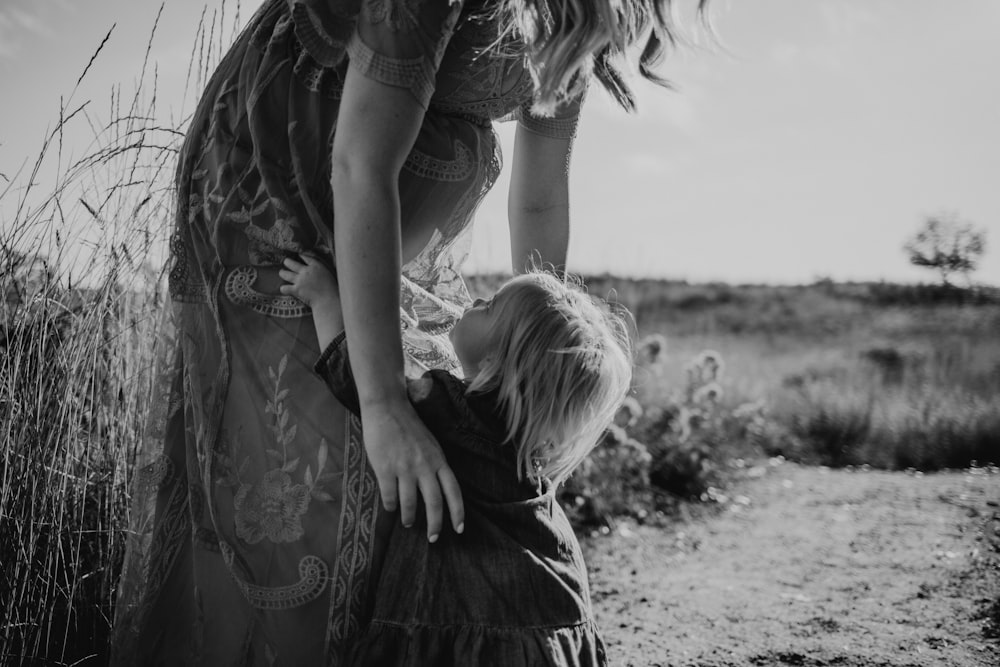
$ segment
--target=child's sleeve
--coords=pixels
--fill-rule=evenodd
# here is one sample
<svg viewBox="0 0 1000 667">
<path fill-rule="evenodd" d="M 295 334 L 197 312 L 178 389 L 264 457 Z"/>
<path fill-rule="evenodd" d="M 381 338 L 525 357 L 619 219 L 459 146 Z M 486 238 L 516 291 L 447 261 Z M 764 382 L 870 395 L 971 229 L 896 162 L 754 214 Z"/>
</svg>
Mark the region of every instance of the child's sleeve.
<svg viewBox="0 0 1000 667">
<path fill-rule="evenodd" d="M 433 432 L 437 424 L 452 424 L 457 418 L 449 394 L 464 394 L 464 388 L 458 379 L 444 371 L 428 371 L 419 379 L 407 379 L 407 390 L 409 399 L 416 409 L 418 414 Z M 346 409 L 355 414 L 360 415 L 360 402 L 350 363 L 345 332 L 341 332 L 321 354 L 314 367 L 315 372 L 322 378 L 334 396 Z"/>
<path fill-rule="evenodd" d="M 356 386 L 349 360 L 346 341 L 346 332 L 341 332 L 327 347 L 321 355 L 315 365 L 314 370 L 324 381 L 337 400 L 347 409 L 355 414 L 360 414 L 360 404 Z"/>
</svg>

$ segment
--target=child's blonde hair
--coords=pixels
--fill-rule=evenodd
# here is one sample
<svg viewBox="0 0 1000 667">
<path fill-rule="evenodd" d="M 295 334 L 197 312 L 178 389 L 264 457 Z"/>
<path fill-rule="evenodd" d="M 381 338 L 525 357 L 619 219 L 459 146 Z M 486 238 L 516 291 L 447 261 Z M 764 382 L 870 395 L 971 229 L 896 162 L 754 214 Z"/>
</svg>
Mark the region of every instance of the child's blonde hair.
<svg viewBox="0 0 1000 667">
<path fill-rule="evenodd" d="M 469 386 L 469 392 L 499 391 L 499 404 L 507 423 L 507 437 L 518 446 L 518 472 L 534 481 L 543 476 L 558 484 L 586 457 L 610 423 L 629 390 L 632 371 L 630 338 L 626 321 L 627 311 L 613 312 L 610 306 L 585 294 L 579 286 L 538 270 L 512 279 L 499 289 L 490 306 L 498 324 L 489 342 L 492 349 Z"/>
</svg>

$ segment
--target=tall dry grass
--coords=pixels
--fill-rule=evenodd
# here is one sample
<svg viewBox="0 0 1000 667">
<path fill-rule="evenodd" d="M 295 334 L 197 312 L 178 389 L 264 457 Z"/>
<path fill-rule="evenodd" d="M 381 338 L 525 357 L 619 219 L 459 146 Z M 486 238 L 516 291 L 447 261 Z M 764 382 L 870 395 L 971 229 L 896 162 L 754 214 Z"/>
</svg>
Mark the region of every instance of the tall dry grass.
<svg viewBox="0 0 1000 667">
<path fill-rule="evenodd" d="M 103 111 L 91 100 L 74 102 L 78 88 L 100 63 L 106 44 L 115 38 L 111 29 L 56 112 L 57 123 L 33 159 L 0 192 L 0 370 L 0 664 L 105 664 L 109 634 L 128 521 L 132 468 L 152 396 L 157 341 L 165 318 L 163 269 L 173 213 L 172 176 L 186 118 L 164 118 L 157 107 L 158 71 L 150 56 L 163 6 L 153 24 L 135 89 L 127 95 L 116 85 Z M 201 13 L 188 72 L 188 86 L 198 90 L 240 25 L 239 6 L 227 16 L 225 6 Z M 90 143 L 80 158 L 71 156 L 68 137 L 90 130 Z"/>
</svg>

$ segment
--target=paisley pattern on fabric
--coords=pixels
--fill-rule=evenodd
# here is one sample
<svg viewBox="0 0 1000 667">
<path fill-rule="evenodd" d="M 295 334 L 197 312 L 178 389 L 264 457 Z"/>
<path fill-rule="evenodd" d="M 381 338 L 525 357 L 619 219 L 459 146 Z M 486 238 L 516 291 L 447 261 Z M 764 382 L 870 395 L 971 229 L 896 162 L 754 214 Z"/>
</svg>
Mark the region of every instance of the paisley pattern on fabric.
<svg viewBox="0 0 1000 667">
<path fill-rule="evenodd" d="M 439 159 L 414 149 L 404 162 L 404 169 L 416 175 L 435 180 L 449 182 L 466 180 L 472 175 L 474 167 L 473 154 L 469 147 L 456 140 L 453 146 L 456 159 L 450 160 Z"/>
<path fill-rule="evenodd" d="M 329 579 L 328 567 L 324 561 L 314 556 L 304 556 L 298 565 L 299 581 L 286 586 L 267 588 L 246 583 L 237 579 L 237 583 L 248 601 L 257 609 L 270 610 L 281 610 L 301 606 L 319 597 L 326 587 Z M 220 543 L 221 551 L 227 564 L 233 567 L 234 552 L 227 544 Z"/>
<path fill-rule="evenodd" d="M 286 295 L 270 295 L 255 290 L 253 286 L 257 278 L 257 272 L 253 267 L 243 266 L 235 268 L 228 276 L 225 285 L 226 296 L 234 303 L 248 307 L 263 315 L 282 318 L 295 318 L 302 317 L 310 313 L 309 308 L 296 298 Z"/>
</svg>

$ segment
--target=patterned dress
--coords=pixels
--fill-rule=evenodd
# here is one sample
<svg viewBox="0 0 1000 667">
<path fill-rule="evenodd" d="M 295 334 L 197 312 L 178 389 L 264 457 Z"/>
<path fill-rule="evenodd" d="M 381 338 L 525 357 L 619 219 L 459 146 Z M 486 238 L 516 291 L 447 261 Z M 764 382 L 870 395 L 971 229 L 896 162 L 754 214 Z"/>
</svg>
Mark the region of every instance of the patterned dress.
<svg viewBox="0 0 1000 667">
<path fill-rule="evenodd" d="M 267 0 L 207 84 L 184 143 L 177 172 L 178 206 L 170 276 L 173 320 L 158 348 L 162 354 L 161 395 L 139 458 L 131 528 L 116 612 L 113 653 L 116 664 L 342 664 L 344 652 L 370 618 L 373 594 L 393 516 L 382 511 L 375 478 L 367 464 L 358 418 L 349 416 L 311 369 L 319 353 L 308 307 L 279 292 L 282 258 L 308 250 L 332 259 L 333 195 L 330 185 L 330 152 L 347 66 L 377 81 L 409 90 L 428 111 L 399 179 L 404 257 L 400 316 L 408 375 L 458 365 L 446 334 L 469 300 L 460 272 L 474 211 L 499 174 L 500 159 L 492 121 L 512 117 L 532 132 L 566 139 L 574 134 L 580 104 L 569 104 L 550 119 L 531 115 L 532 84 L 514 48 L 494 48 L 498 31 L 486 0 Z"/>
</svg>

